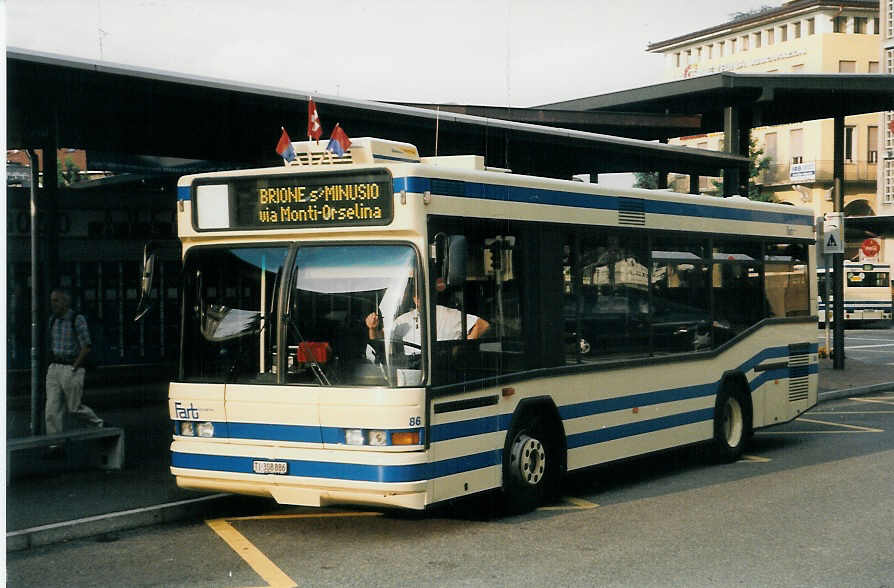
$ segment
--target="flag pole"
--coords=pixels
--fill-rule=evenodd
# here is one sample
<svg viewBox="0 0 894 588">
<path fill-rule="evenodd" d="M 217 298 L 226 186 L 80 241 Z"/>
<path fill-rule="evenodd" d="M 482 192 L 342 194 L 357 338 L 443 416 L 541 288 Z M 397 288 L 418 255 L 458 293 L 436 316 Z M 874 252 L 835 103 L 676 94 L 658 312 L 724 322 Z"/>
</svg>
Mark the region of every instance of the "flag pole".
<svg viewBox="0 0 894 588">
<path fill-rule="evenodd" d="M 308 161 L 308 165 L 312 165 L 312 147 L 311 145 L 312 137 L 310 133 L 310 123 L 312 99 L 309 95 L 308 98 L 308 119 L 307 132 L 308 140 L 307 147 Z"/>
</svg>

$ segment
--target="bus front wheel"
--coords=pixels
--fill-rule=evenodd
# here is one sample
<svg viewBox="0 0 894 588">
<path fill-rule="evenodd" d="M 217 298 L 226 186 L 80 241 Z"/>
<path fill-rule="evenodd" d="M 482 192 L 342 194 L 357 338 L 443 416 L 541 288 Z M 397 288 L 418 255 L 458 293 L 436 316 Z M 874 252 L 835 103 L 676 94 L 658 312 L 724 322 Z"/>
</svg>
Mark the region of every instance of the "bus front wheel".
<svg viewBox="0 0 894 588">
<path fill-rule="evenodd" d="M 731 462 L 740 458 L 744 450 L 744 446 L 751 433 L 751 420 L 747 395 L 733 389 L 725 385 L 717 397 L 714 414 L 714 441 L 720 461 Z"/>
<path fill-rule="evenodd" d="M 511 513 L 527 512 L 536 508 L 549 496 L 556 482 L 559 468 L 559 459 L 555 442 L 542 418 L 530 414 L 519 417 L 510 429 L 504 454 L 503 467 L 503 490 L 505 495 L 507 510 Z"/>
</svg>

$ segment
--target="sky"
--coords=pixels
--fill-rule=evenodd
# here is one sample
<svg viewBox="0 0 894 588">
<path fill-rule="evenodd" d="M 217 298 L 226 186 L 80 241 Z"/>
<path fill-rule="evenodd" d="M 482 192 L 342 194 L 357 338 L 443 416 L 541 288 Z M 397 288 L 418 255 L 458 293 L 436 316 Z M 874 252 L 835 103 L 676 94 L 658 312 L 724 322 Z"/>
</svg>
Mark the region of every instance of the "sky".
<svg viewBox="0 0 894 588">
<path fill-rule="evenodd" d="M 328 2 L 295 0 L 6 0 L 6 46 L 86 59 L 318 94 L 371 100 L 527 107 L 663 82 L 664 57 L 646 52 L 647 45 L 728 21 L 733 13 L 783 3 L 779 0 L 457 0 L 446 2 L 392 0 Z"/>
</svg>

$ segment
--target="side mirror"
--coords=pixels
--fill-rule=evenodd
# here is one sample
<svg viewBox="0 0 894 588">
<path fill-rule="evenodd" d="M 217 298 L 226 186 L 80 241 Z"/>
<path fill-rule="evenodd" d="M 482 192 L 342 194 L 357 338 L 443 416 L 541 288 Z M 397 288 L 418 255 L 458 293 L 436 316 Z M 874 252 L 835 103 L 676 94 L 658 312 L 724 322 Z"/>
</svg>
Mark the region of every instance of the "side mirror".
<svg viewBox="0 0 894 588">
<path fill-rule="evenodd" d="M 441 276 L 448 287 L 464 284 L 466 277 L 466 267 L 468 251 L 467 239 L 462 235 L 451 235 L 446 237 L 444 249 L 444 258 L 442 266 Z"/>
<path fill-rule="evenodd" d="M 140 298 L 134 319 L 135 323 L 139 321 L 151 310 L 150 294 L 154 277 L 154 269 L 157 259 L 157 254 L 149 252 L 148 243 L 144 248 L 142 277 L 140 286 L 141 292 Z"/>
</svg>

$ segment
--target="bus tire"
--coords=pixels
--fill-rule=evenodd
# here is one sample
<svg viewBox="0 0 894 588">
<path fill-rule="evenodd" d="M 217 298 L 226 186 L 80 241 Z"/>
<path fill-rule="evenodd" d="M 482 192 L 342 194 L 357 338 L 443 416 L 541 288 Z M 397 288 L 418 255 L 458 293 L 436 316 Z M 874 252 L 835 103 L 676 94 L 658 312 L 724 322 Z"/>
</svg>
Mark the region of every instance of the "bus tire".
<svg viewBox="0 0 894 588">
<path fill-rule="evenodd" d="M 557 438 L 548 422 L 544 417 L 530 410 L 516 416 L 508 433 L 503 462 L 503 489 L 507 511 L 512 514 L 528 512 L 536 508 L 557 493 L 561 465 Z"/>
<path fill-rule="evenodd" d="M 722 386 L 720 393 L 717 396 L 714 412 L 714 442 L 718 459 L 723 462 L 730 462 L 738 460 L 744 451 L 744 447 L 752 432 L 752 423 L 750 401 L 749 395 L 741 390 L 740 386 L 728 382 Z"/>
</svg>

